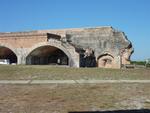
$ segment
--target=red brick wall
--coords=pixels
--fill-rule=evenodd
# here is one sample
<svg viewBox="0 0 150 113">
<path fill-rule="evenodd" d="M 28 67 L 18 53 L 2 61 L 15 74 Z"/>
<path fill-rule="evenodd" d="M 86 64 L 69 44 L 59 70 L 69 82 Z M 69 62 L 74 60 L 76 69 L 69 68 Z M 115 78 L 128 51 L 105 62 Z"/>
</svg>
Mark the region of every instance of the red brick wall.
<svg viewBox="0 0 150 113">
<path fill-rule="evenodd" d="M 0 37 L 0 43 L 5 44 L 5 43 L 12 46 L 12 47 L 17 48 L 29 48 L 38 43 L 44 42 L 47 41 L 47 36 L 26 36 L 24 37 Z"/>
</svg>

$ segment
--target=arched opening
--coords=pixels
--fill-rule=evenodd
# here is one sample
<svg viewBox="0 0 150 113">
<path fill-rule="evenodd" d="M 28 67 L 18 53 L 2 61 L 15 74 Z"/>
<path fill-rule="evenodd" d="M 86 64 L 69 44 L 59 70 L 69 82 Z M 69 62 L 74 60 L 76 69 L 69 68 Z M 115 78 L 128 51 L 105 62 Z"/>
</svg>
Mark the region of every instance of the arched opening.
<svg viewBox="0 0 150 113">
<path fill-rule="evenodd" d="M 26 64 L 35 65 L 68 65 L 68 56 L 61 50 L 53 46 L 45 45 L 47 46 L 41 46 L 35 49 L 27 56 L 26 60 Z"/>
<path fill-rule="evenodd" d="M 104 54 L 98 57 L 98 63 L 97 61 L 98 67 L 107 68 L 112 68 L 114 63 L 114 57 L 112 55 L 106 54 Z"/>
<path fill-rule="evenodd" d="M 94 52 L 91 48 L 87 48 L 86 50 L 81 49 L 75 50 L 78 51 L 79 55 L 80 63 L 80 67 L 96 67 L 96 60 Z"/>
<path fill-rule="evenodd" d="M 2 65 L 3 63 L 6 64 L 17 64 L 17 57 L 15 53 L 10 49 L 6 47 L 2 46 L 0 46 L 0 61 Z"/>
</svg>

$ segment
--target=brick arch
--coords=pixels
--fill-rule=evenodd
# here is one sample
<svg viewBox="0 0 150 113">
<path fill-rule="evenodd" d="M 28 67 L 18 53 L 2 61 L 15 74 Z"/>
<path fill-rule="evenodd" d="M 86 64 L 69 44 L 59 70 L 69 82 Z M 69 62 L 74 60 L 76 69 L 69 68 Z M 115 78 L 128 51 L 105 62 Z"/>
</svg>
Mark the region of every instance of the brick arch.
<svg viewBox="0 0 150 113">
<path fill-rule="evenodd" d="M 0 47 L 5 47 L 9 49 L 17 56 L 18 56 L 18 54 L 16 50 L 15 51 L 15 47 L 14 49 L 11 45 L 8 44 L 0 43 Z"/>
<path fill-rule="evenodd" d="M 97 58 L 97 63 L 98 67 L 107 68 L 112 68 L 114 64 L 114 56 L 108 53 L 105 53 L 101 55 Z"/>
<path fill-rule="evenodd" d="M 115 57 L 111 54 L 109 53 L 105 53 L 100 55 L 97 57 L 97 60 L 102 57 L 105 56 L 109 56 L 113 58 Z"/>
<path fill-rule="evenodd" d="M 11 55 L 11 58 L 9 55 L 10 63 L 18 63 L 18 55 L 17 50 L 14 49 L 11 45 L 2 43 L 1 42 L 0 47 L 8 48 L 7 49 L 13 53 L 13 55 Z M 7 55 L 7 57 L 8 57 L 8 56 Z"/>
<path fill-rule="evenodd" d="M 30 55 L 31 52 L 40 47 L 45 46 L 50 46 L 55 47 L 59 49 L 64 52 L 67 56 L 69 60 L 69 66 L 72 67 L 78 67 L 76 64 L 76 59 L 74 59 L 74 57 L 75 49 L 68 49 L 63 46 L 60 41 L 54 40 L 48 42 L 44 42 L 36 44 L 30 48 L 27 52 L 25 57 L 27 58 L 29 54 Z"/>
</svg>

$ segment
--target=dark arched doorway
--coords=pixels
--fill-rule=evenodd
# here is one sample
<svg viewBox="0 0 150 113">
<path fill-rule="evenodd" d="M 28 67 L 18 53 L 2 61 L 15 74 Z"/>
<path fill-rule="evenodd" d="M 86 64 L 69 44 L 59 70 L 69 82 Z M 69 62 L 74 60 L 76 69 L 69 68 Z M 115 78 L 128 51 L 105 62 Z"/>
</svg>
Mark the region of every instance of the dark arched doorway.
<svg viewBox="0 0 150 113">
<path fill-rule="evenodd" d="M 26 60 L 26 64 L 35 65 L 68 65 L 68 58 L 66 54 L 61 50 L 57 48 L 52 46 L 46 45 L 47 46 L 42 46 L 35 49 L 27 56 Z"/>
<path fill-rule="evenodd" d="M 10 49 L 6 47 L 2 46 L 0 46 L 0 58 L 1 62 L 6 60 L 10 62 L 7 63 L 12 64 L 14 63 L 17 64 L 17 57 L 15 53 Z"/>
</svg>

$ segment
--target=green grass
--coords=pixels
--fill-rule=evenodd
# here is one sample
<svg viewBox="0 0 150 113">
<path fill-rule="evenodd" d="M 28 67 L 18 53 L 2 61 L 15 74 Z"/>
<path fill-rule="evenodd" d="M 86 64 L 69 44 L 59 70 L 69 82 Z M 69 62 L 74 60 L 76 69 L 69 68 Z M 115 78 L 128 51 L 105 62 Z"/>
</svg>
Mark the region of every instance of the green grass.
<svg viewBox="0 0 150 113">
<path fill-rule="evenodd" d="M 46 80 L 69 80 L 73 79 L 74 80 L 83 79 L 87 80 L 90 79 L 109 80 L 117 80 L 121 79 L 126 80 L 139 80 L 150 79 L 150 69 L 111 69 L 93 68 L 77 68 L 59 67 L 47 66 L 43 66 L 35 65 L 37 66 L 22 65 L 18 65 L 14 66 L 10 65 L 0 65 L 0 80 L 12 80 L 10 79 L 21 80 L 35 79 Z"/>
</svg>

